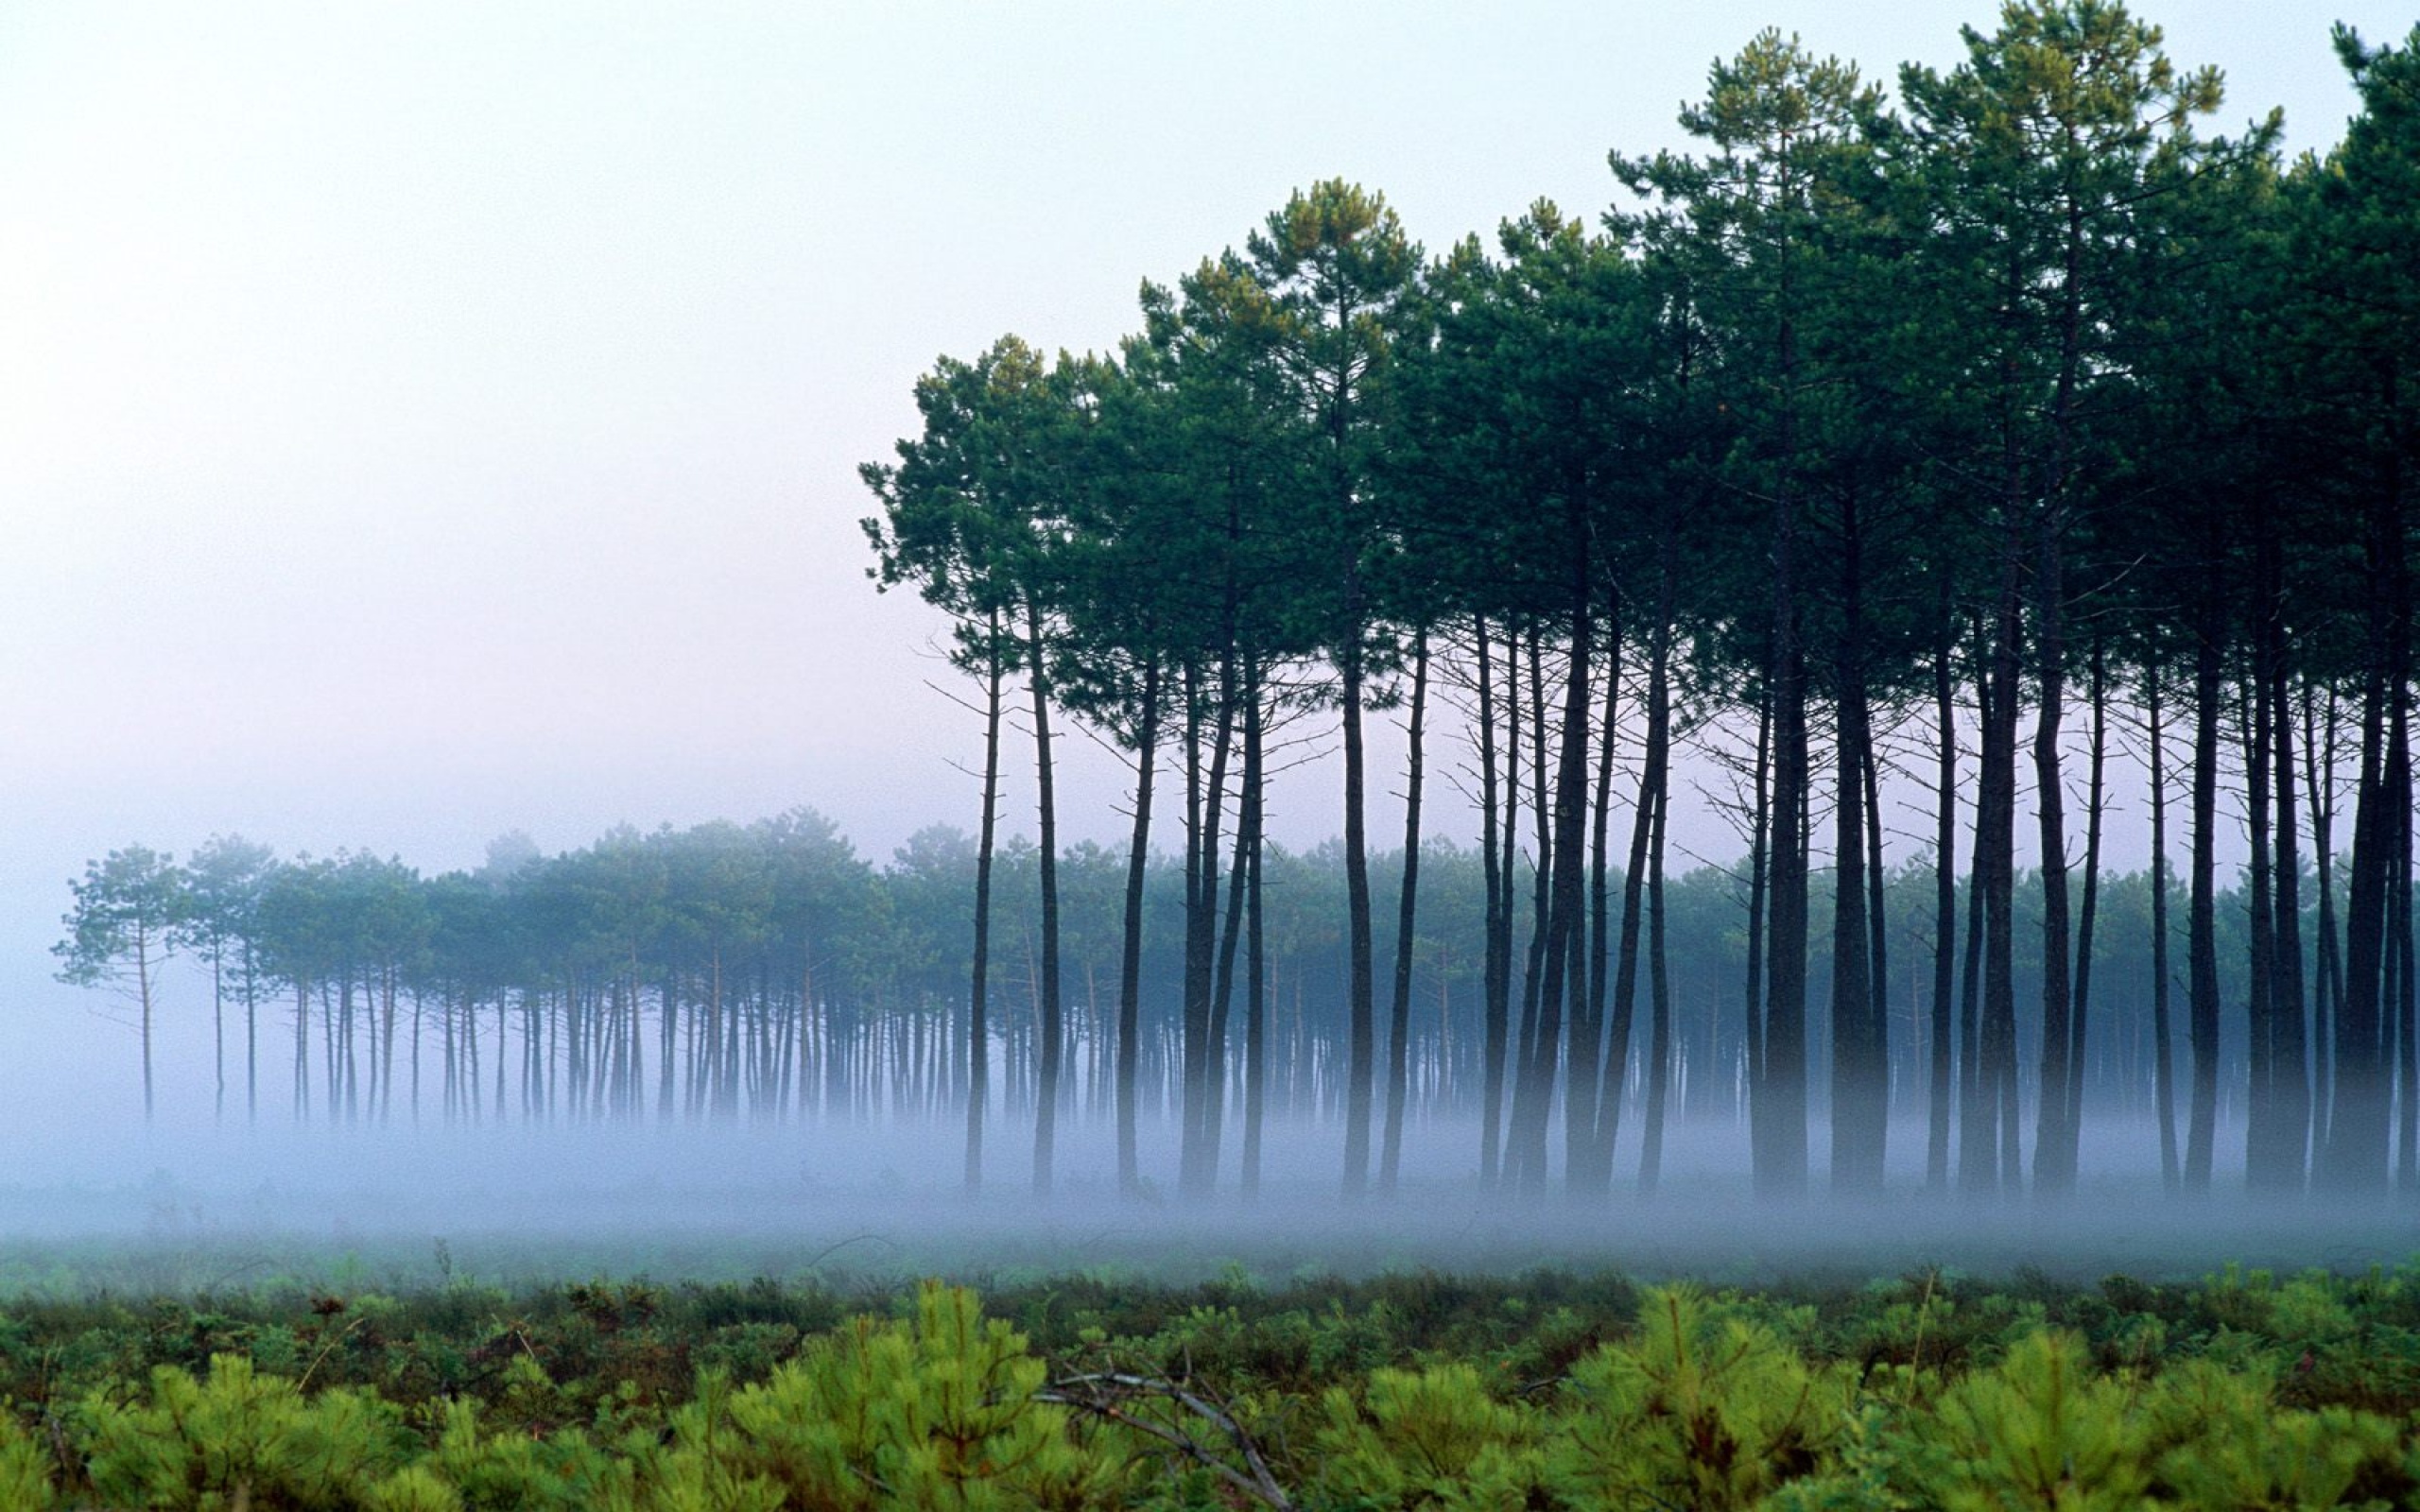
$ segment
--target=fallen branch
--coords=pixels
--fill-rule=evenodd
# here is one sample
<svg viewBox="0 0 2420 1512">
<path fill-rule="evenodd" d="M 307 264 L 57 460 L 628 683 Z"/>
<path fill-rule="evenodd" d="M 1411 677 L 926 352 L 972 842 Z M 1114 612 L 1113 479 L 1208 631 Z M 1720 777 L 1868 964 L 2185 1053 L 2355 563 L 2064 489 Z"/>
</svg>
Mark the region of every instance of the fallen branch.
<svg viewBox="0 0 2420 1512">
<path fill-rule="evenodd" d="M 1036 1400 L 1056 1403 L 1126 1426 L 1154 1437 L 1218 1475 L 1231 1486 L 1279 1512 L 1293 1512 L 1293 1506 L 1248 1433 L 1226 1412 L 1207 1399 L 1167 1381 L 1120 1373 L 1097 1373 L 1065 1378 L 1036 1393 Z M 1174 1403 L 1215 1426 L 1239 1452 L 1247 1469 L 1242 1471 L 1181 1430 L 1133 1415 L 1125 1405 L 1137 1399 L 1155 1399 Z"/>
</svg>

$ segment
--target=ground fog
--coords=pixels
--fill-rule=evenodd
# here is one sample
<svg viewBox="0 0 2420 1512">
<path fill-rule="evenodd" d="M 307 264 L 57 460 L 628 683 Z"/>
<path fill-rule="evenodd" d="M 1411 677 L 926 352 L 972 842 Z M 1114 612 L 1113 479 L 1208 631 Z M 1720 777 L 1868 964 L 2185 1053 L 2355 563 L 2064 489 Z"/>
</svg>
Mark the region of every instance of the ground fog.
<svg viewBox="0 0 2420 1512">
<path fill-rule="evenodd" d="M 1340 1201 L 1333 1131 L 1301 1125 L 1275 1127 L 1262 1193 L 1248 1201 L 1236 1192 L 1232 1160 L 1217 1196 L 1181 1205 L 1153 1185 L 1140 1200 L 1116 1194 L 1114 1151 L 1104 1141 L 1063 1142 L 1052 1194 L 1034 1194 L 1028 1148 L 1012 1128 L 994 1132 L 981 1193 L 964 1192 L 962 1130 L 893 1125 L 287 1131 L 200 1130 L 54 1144 L 0 1191 L 0 1288 L 190 1290 L 276 1281 L 408 1287 L 473 1279 L 503 1284 L 589 1274 L 719 1280 L 944 1275 L 972 1280 L 1084 1270 L 1178 1280 L 1244 1270 L 1262 1278 L 1417 1268 L 1507 1273 L 1551 1266 L 1736 1280 L 1895 1275 L 1932 1266 L 1993 1276 L 2029 1268 L 2084 1281 L 2120 1271 L 2145 1279 L 2193 1278 L 2233 1263 L 2287 1271 L 2398 1265 L 2420 1254 L 2420 1205 L 2245 1200 L 2238 1173 L 2222 1169 L 2210 1198 L 2169 1197 L 2128 1130 L 2115 1130 L 2073 1200 L 1981 1200 L 1925 1191 L 1920 1127 L 1894 1130 L 1908 1161 L 1882 1200 L 1845 1204 L 1825 1197 L 1821 1168 L 1805 1201 L 1760 1204 L 1747 1191 L 1745 1132 L 1727 1125 L 1683 1125 L 1668 1146 L 1665 1181 L 1651 1197 L 1622 1177 L 1609 1195 L 1488 1193 L 1478 1182 L 1476 1128 L 1440 1122 L 1411 1131 L 1397 1193 Z M 1144 1170 L 1174 1168 L 1173 1131 L 1146 1128 Z"/>
</svg>

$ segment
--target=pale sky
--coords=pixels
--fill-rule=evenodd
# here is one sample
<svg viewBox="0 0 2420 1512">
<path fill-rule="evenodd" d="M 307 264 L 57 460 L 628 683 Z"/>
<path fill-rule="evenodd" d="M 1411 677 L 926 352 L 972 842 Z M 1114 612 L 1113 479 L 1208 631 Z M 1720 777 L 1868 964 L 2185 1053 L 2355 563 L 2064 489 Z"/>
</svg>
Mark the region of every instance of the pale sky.
<svg viewBox="0 0 2420 1512">
<path fill-rule="evenodd" d="M 1960 22 L 1990 26 L 1986 6 L 1818 0 L 1665 4 L 105 5 L 20 2 L 0 9 L 0 994 L 48 1005 L 0 1022 L 0 1060 L 62 1009 L 43 952 L 83 859 L 131 839 L 183 851 L 214 831 L 239 831 L 288 851 L 363 846 L 439 868 L 474 863 L 489 835 L 523 827 L 549 850 L 585 843 L 612 823 L 749 819 L 801 802 L 823 808 L 877 858 L 923 823 L 972 819 L 971 726 L 923 680 L 949 675 L 921 654 L 938 623 L 910 599 L 873 593 L 856 520 L 873 507 L 854 472 L 916 422 L 908 388 L 940 353 L 971 354 L 1010 330 L 1045 348 L 1102 349 L 1134 327 L 1134 292 L 1239 239 L 1298 184 L 1340 175 L 1383 191 L 1431 249 L 1547 198 L 1592 215 L 1612 198 L 1604 153 L 1683 146 L 1671 118 L 1713 60 L 1773 24 L 1887 81 L 1900 60 L 1955 61 Z M 2283 104 L 2296 149 L 2332 143 L 2353 106 L 2326 32 L 2340 15 L 2376 42 L 2399 39 L 2411 18 L 2374 0 L 2329 5 L 2147 4 L 2177 61 L 2226 71 L 2225 129 Z M 1279 834 L 1305 842 L 1334 833 L 1332 782 L 1312 771 L 1280 796 Z M 1115 783 L 1098 760 L 1069 784 L 1069 831 L 1114 835 Z"/>
</svg>

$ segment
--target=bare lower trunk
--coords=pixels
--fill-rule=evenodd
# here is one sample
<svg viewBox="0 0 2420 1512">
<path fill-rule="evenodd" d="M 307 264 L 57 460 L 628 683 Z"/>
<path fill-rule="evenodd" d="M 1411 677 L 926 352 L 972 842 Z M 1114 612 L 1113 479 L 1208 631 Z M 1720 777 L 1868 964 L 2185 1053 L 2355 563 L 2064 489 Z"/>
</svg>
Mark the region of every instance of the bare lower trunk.
<svg viewBox="0 0 2420 1512">
<path fill-rule="evenodd" d="M 988 1000 L 992 880 L 995 845 L 1004 676 L 999 617 L 993 614 L 986 669 L 985 745 L 977 849 L 968 1023 L 968 1097 L 963 1183 L 969 1197 L 979 1194 L 983 1174 L 983 1145 L 989 1078 L 989 1042 Z"/>
<path fill-rule="evenodd" d="M 1927 1178 L 1928 1189 L 1941 1194 L 1948 1189 L 1951 1118 L 1954 1096 L 1952 1044 L 1952 1002 L 1957 943 L 1957 893 L 1955 865 L 1957 756 L 1950 634 L 1946 627 L 1948 588 L 1945 577 L 1942 590 L 1945 635 L 1934 657 L 1934 685 L 1938 737 L 1938 762 L 1936 775 L 1935 892 L 1932 991 L 1929 1017 L 1929 1083 Z"/>
<path fill-rule="evenodd" d="M 1060 988 L 1060 927 L 1056 865 L 1056 817 L 1046 653 L 1038 606 L 1028 601 L 1028 645 L 1037 767 L 1040 909 L 1039 1051 L 1032 1187 L 1037 1196 L 1047 1197 L 1052 1188 L 1063 1030 Z"/>
<path fill-rule="evenodd" d="M 2193 1071 L 2183 1177 L 2185 1192 L 2204 1194 L 2210 1187 L 2215 1134 L 2221 1008 L 2216 950 L 2215 837 L 2219 742 L 2220 651 L 2206 612 L 2195 653 L 2193 766 L 2191 776 L 2191 823 L 2188 937 L 2188 1029 Z"/>
<path fill-rule="evenodd" d="M 2159 1126 L 2164 1188 L 2172 1193 L 2181 1190 L 2182 1175 L 2177 1135 L 2173 1037 L 2169 999 L 2168 843 L 2166 831 L 2167 799 L 2160 672 L 2155 651 L 2147 678 L 2146 707 L 2150 758 L 2152 845 L 2151 889 L 2153 1056 L 2155 1114 Z"/>
<path fill-rule="evenodd" d="M 1473 616 L 1477 652 L 1478 733 L 1480 772 L 1481 844 L 1486 913 L 1483 966 L 1480 1182 L 1483 1189 L 1494 1190 L 1499 1179 L 1509 1013 L 1511 885 L 1509 858 L 1500 853 L 1491 633 L 1484 616 Z M 1518 792 L 1516 780 L 1505 782 L 1508 802 Z M 1513 820 L 1508 812 L 1502 822 L 1508 835 Z"/>
<path fill-rule="evenodd" d="M 1409 1016 L 1421 836 L 1424 726 L 1428 675 L 1428 643 L 1425 630 L 1414 638 L 1413 677 L 1408 730 L 1406 825 L 1391 1007 L 1387 1100 L 1379 1178 L 1381 1191 L 1392 1194 L 1395 1190 L 1400 1167 L 1408 1085 Z"/>
<path fill-rule="evenodd" d="M 1155 657 L 1146 662 L 1135 736 L 1136 776 L 1133 818 L 1122 907 L 1120 983 L 1116 1022 L 1114 1071 L 1118 1183 L 1121 1194 L 1132 1198 L 1141 1194 L 1137 1142 L 1137 1089 L 1140 983 L 1145 891 L 1159 728 L 1161 665 Z"/>
</svg>

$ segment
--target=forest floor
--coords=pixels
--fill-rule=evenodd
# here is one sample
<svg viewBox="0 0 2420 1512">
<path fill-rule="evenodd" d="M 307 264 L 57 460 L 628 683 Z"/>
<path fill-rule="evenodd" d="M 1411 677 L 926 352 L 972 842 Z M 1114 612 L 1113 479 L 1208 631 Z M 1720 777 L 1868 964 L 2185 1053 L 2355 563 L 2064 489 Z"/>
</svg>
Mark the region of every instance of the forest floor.
<svg viewBox="0 0 2420 1512">
<path fill-rule="evenodd" d="M 2316 1268 L 2343 1276 L 2420 1258 L 2420 1206 L 2401 1197 L 2363 1204 L 2173 1198 L 2141 1181 L 2090 1185 L 2068 1201 L 1982 1202 L 1908 1192 L 1857 1203 L 1816 1197 L 1779 1208 L 1709 1183 L 1644 1199 L 1628 1191 L 1577 1204 L 1558 1192 L 1531 1197 L 1487 1196 L 1461 1185 L 1419 1185 L 1351 1205 L 1298 1185 L 1250 1203 L 1231 1195 L 1194 1205 L 1125 1201 L 1096 1192 L 1063 1192 L 1046 1203 L 1005 1181 L 980 1196 L 736 1184 L 668 1190 L 654 1182 L 476 1192 L 254 1193 L 228 1202 L 168 1188 L 0 1188 L 0 1297 L 102 1292 L 176 1294 L 277 1283 L 409 1291 L 466 1281 L 519 1287 L 575 1278 L 902 1284 L 931 1276 L 980 1284 L 1072 1274 L 1178 1286 L 1240 1272 L 1265 1282 L 1422 1271 L 1507 1275 L 1554 1268 L 1740 1285 L 1857 1280 L 1928 1268 L 1981 1277 L 2029 1272 L 2081 1284 L 2118 1272 L 2154 1281 L 2191 1281 L 2231 1263 L 2289 1274 Z"/>
</svg>

